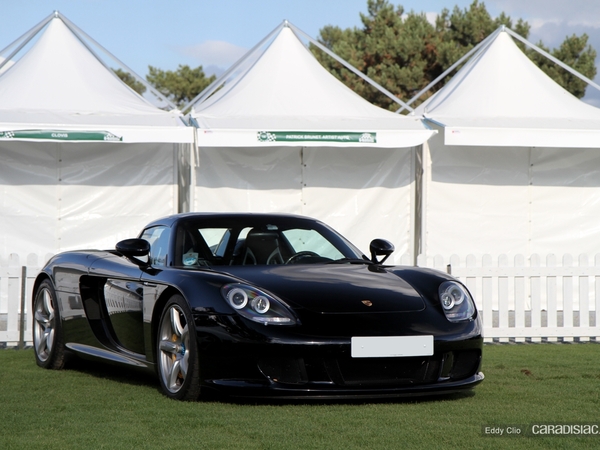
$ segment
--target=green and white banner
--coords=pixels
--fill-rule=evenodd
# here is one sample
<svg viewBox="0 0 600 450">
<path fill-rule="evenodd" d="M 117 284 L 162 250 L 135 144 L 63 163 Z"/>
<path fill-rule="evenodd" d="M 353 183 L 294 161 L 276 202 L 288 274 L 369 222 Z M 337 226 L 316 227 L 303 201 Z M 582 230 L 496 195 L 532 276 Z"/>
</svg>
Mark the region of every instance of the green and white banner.
<svg viewBox="0 0 600 450">
<path fill-rule="evenodd" d="M 257 133 L 257 138 L 259 142 L 335 142 L 362 143 L 367 143 L 369 144 L 376 143 L 376 132 L 317 132 L 297 131 L 289 132 L 283 131 L 271 132 L 263 131 Z"/>
<path fill-rule="evenodd" d="M 123 138 L 107 131 L 88 131 L 50 130 L 16 130 L 14 131 L 0 131 L 0 139 L 31 139 L 48 140 L 71 141 L 122 141 Z"/>
</svg>

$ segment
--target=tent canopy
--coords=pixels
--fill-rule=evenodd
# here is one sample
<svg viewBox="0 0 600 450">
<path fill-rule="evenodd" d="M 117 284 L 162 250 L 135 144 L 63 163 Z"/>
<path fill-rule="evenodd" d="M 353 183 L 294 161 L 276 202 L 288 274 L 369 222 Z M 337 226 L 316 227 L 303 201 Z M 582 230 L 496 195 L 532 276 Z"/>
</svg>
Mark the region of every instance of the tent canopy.
<svg viewBox="0 0 600 450">
<path fill-rule="evenodd" d="M 417 108 L 414 114 L 425 118 L 445 128 L 445 145 L 463 145 L 541 147 L 600 147 L 600 110 L 581 101 L 561 87 L 540 69 L 519 49 L 506 31 L 500 31 L 490 44 L 474 55 L 462 69 L 437 93 Z"/>
<path fill-rule="evenodd" d="M 252 65 L 201 104 L 195 106 L 192 116 L 199 125 L 198 145 L 208 147 L 307 146 L 357 146 L 398 148 L 420 145 L 434 133 L 423 125 L 419 119 L 400 116 L 371 104 L 356 94 L 324 69 L 288 26 L 283 26 L 277 36 Z"/>
<path fill-rule="evenodd" d="M 439 126 L 442 131 L 428 141 L 424 153 L 424 191 L 422 239 L 422 252 L 429 257 L 456 254 L 481 258 L 488 253 L 495 259 L 502 254 L 510 256 L 540 254 L 593 254 L 600 251 L 598 220 L 600 214 L 600 110 L 577 99 L 544 74 L 513 42 L 514 37 L 539 52 L 537 48 L 508 29 L 499 29 L 480 45 L 462 69 L 439 91 L 415 110 Z"/>
<path fill-rule="evenodd" d="M 64 22 L 60 14 L 56 13 L 29 50 L 7 70 L 0 75 L 0 131 L 10 132 L 0 138 L 68 140 L 69 131 L 106 129 L 113 136 L 107 140 L 122 140 L 126 142 L 190 142 L 190 131 L 184 128 L 178 111 L 167 112 L 156 107 L 128 87 L 91 52 Z M 21 130 L 49 130 L 58 132 L 47 137 L 14 133 Z M 77 140 L 88 140 L 82 135 Z"/>
<path fill-rule="evenodd" d="M 120 239 L 136 236 L 141 228 L 152 219 L 181 211 L 189 200 L 185 189 L 190 170 L 188 160 L 195 137 L 194 128 L 184 126 L 179 113 L 163 111 L 151 104 L 120 81 L 113 71 L 96 56 L 91 39 L 65 18 L 55 12 L 7 48 L 17 47 L 6 59 L 15 61 L 0 77 L 0 249 L 0 255 L 36 253 L 40 255 L 76 248 L 111 248 Z"/>
</svg>

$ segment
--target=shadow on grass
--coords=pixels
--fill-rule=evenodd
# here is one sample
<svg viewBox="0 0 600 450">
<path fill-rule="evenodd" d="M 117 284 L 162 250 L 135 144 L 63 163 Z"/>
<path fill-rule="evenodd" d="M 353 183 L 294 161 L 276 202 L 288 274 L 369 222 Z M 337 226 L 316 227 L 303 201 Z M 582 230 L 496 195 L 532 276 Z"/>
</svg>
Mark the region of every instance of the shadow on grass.
<svg viewBox="0 0 600 450">
<path fill-rule="evenodd" d="M 442 394 L 438 393 L 426 394 L 408 394 L 404 396 L 380 396 L 353 398 L 343 397 L 333 399 L 329 398 L 310 397 L 302 398 L 289 398 L 283 397 L 277 398 L 243 397 L 231 396 L 213 389 L 204 389 L 198 402 L 216 402 L 227 404 L 245 406 L 255 405 L 270 406 L 305 405 L 314 405 L 318 404 L 337 405 L 386 404 L 419 404 L 444 401 L 456 401 L 473 397 L 476 393 L 471 389 L 466 389 L 458 392 Z M 106 379 L 116 382 L 136 386 L 143 386 L 155 389 L 158 394 L 162 395 L 161 388 L 156 374 L 144 370 L 102 362 L 72 357 L 64 369 L 74 371 L 101 379 Z"/>
<path fill-rule="evenodd" d="M 76 357 L 70 357 L 64 369 L 74 371 L 81 373 L 97 378 L 106 379 L 120 383 L 136 386 L 142 386 L 155 387 L 160 392 L 160 387 L 156 375 L 149 371 L 122 366 L 108 362 L 103 362 L 84 359 Z"/>
<path fill-rule="evenodd" d="M 410 396 L 395 397 L 397 396 L 375 397 L 347 398 L 342 397 L 337 399 L 310 397 L 299 399 L 277 398 L 231 397 L 215 394 L 211 401 L 218 401 L 229 404 L 244 406 L 252 405 L 271 406 L 302 405 L 314 405 L 318 404 L 337 405 L 387 404 L 420 404 L 444 401 L 459 401 L 459 400 L 473 397 L 476 393 L 472 390 L 464 390 L 466 391 L 447 394 L 428 394 L 430 395 L 417 394 Z"/>
</svg>

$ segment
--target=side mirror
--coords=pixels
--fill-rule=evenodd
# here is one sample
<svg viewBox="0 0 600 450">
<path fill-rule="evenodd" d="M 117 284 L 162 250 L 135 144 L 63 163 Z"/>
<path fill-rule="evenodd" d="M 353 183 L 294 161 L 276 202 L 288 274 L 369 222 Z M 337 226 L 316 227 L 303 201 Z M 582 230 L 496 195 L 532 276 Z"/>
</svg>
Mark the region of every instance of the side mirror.
<svg viewBox="0 0 600 450">
<path fill-rule="evenodd" d="M 390 242 L 386 240 L 382 239 L 375 239 L 371 241 L 370 246 L 371 259 L 373 263 L 377 264 L 381 264 L 393 253 L 395 249 L 394 245 Z M 382 260 L 378 261 L 377 256 L 384 256 Z"/>
<path fill-rule="evenodd" d="M 115 247 L 116 251 L 140 266 L 148 265 L 147 261 L 140 260 L 136 258 L 143 257 L 147 257 L 150 252 L 150 246 L 149 242 L 143 239 L 135 238 L 123 240 L 117 243 Z"/>
</svg>

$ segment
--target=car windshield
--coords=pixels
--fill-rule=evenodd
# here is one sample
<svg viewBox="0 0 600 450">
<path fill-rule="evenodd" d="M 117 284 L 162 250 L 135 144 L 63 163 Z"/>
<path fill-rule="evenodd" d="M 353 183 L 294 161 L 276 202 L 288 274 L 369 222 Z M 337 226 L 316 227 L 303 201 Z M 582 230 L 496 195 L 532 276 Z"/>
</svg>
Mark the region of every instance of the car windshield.
<svg viewBox="0 0 600 450">
<path fill-rule="evenodd" d="M 340 235 L 322 223 L 308 219 L 280 216 L 249 216 L 192 219 L 180 222 L 177 229 L 175 256 L 176 265 L 188 267 L 223 265 L 235 266 L 242 265 L 311 264 L 353 260 L 364 261 L 362 253 Z"/>
</svg>

